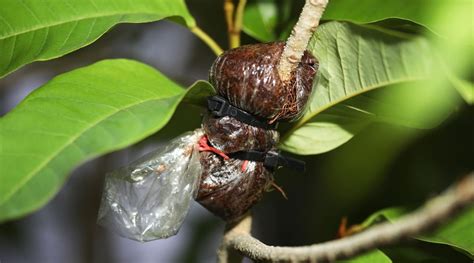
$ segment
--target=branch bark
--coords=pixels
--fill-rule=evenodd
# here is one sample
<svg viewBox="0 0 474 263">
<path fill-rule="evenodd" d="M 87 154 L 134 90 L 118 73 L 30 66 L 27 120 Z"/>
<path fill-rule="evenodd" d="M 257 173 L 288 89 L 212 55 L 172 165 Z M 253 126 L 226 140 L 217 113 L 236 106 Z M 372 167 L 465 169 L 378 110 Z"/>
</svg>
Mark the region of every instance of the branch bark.
<svg viewBox="0 0 474 263">
<path fill-rule="evenodd" d="M 326 262 L 350 258 L 376 248 L 394 244 L 410 237 L 420 235 L 434 229 L 460 213 L 463 208 L 474 204 L 474 172 L 447 190 L 443 194 L 428 201 L 424 206 L 392 223 L 386 222 L 369 228 L 361 233 L 344 238 L 323 243 L 298 247 L 287 247 L 269 246 L 252 237 L 250 233 L 251 220 L 249 215 L 238 224 L 228 229 L 225 235 L 219 254 L 219 262 L 223 263 L 228 262 L 228 252 L 234 250 L 254 260 L 277 261 L 294 261 Z"/>
<path fill-rule="evenodd" d="M 317 27 L 328 2 L 328 0 L 306 0 L 305 4 L 298 20 L 290 36 L 287 40 L 286 44 L 277 67 L 281 80 L 285 81 L 290 79 L 292 71 L 296 68 L 301 59 L 311 37 Z"/>
</svg>

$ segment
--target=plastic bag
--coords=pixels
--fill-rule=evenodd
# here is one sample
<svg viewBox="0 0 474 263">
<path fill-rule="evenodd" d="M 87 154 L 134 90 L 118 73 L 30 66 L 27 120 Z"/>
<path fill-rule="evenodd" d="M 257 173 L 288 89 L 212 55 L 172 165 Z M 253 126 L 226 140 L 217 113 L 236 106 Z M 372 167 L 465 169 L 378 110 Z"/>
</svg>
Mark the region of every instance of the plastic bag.
<svg viewBox="0 0 474 263">
<path fill-rule="evenodd" d="M 174 139 L 164 147 L 148 154 L 127 166 L 106 175 L 104 192 L 99 212 L 98 223 L 103 226 L 114 230 L 123 237 L 140 241 L 147 241 L 171 236 L 177 233 L 189 209 L 191 202 L 197 194 L 200 176 L 202 172 L 199 153 L 197 149 L 197 143 L 204 133 L 200 129 L 193 132 L 188 132 Z"/>
<path fill-rule="evenodd" d="M 201 152 L 201 163 L 203 171 L 200 184 L 199 191 L 196 201 L 213 213 L 228 222 L 232 222 L 239 219 L 255 204 L 260 200 L 265 192 L 270 189 L 273 179 L 273 172 L 263 166 L 262 162 L 249 161 L 234 159 L 224 160 L 215 154 L 207 152 Z"/>
<path fill-rule="evenodd" d="M 272 43 L 262 43 L 242 46 L 238 48 L 229 50 L 220 55 L 213 64 L 210 71 L 209 79 L 220 95 L 228 99 L 231 104 L 257 116 L 269 119 L 273 121 L 286 120 L 294 121 L 303 114 L 309 97 L 312 91 L 312 82 L 318 68 L 317 60 L 306 50 L 300 63 L 289 81 L 281 82 L 277 69 L 277 65 L 284 47 L 284 42 L 274 42 Z"/>
<path fill-rule="evenodd" d="M 120 235 L 134 240 L 145 241 L 168 237 L 177 233 L 188 211 L 193 198 L 213 213 L 229 222 L 237 221 L 254 205 L 273 184 L 273 169 L 267 168 L 262 161 L 254 161 L 229 158 L 226 154 L 244 151 L 257 151 L 266 154 L 270 151 L 275 151 L 279 138 L 278 132 L 249 125 L 229 116 L 217 117 L 207 114 L 202 121 L 202 129 L 185 134 L 171 141 L 167 146 L 144 157 L 128 166 L 106 176 L 105 190 L 99 213 L 99 224 L 117 231 Z M 301 62 L 288 82 L 283 83 L 279 78 L 276 66 L 284 45 L 283 43 L 270 43 L 250 45 L 227 51 L 216 59 L 211 69 L 210 80 L 220 95 L 224 97 L 233 105 L 254 115 L 265 118 L 269 121 L 294 120 L 302 114 L 312 89 L 312 81 L 318 65 L 311 53 L 305 52 Z"/>
<path fill-rule="evenodd" d="M 202 126 L 212 145 L 218 149 L 226 153 L 231 153 L 239 151 L 254 150 L 267 151 L 274 147 L 279 142 L 279 133 L 275 130 L 266 130 L 262 128 L 252 126 L 244 123 L 230 116 L 220 117 L 215 117 L 210 114 L 205 114 L 202 122 Z"/>
</svg>

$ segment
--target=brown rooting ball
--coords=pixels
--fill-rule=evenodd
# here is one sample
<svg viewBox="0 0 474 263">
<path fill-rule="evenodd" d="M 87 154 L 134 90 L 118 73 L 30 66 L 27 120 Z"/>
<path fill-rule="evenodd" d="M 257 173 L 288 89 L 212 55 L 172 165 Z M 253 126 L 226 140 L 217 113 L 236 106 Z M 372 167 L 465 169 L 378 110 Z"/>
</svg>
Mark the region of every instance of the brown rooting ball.
<svg viewBox="0 0 474 263">
<path fill-rule="evenodd" d="M 196 199 L 200 204 L 216 215 L 228 222 L 233 222 L 239 219 L 255 204 L 261 199 L 265 191 L 269 189 L 273 180 L 272 173 L 259 162 L 248 162 L 246 169 L 242 172 L 242 165 L 244 161 L 235 159 L 225 160 L 214 154 L 207 152 L 201 152 L 201 156 L 200 160 L 203 171 L 201 178 L 199 190 Z"/>
<path fill-rule="evenodd" d="M 267 151 L 273 148 L 279 142 L 279 133 L 275 130 L 268 130 L 243 123 L 234 118 L 229 116 L 221 117 L 215 117 L 209 114 L 204 116 L 202 123 L 202 126 L 211 144 L 216 148 L 226 153 L 231 153 L 241 151 L 255 150 L 260 151 Z"/>
<path fill-rule="evenodd" d="M 292 74 L 292 78 L 285 82 L 281 82 L 277 69 L 278 62 L 284 47 L 284 42 L 275 42 L 247 45 L 226 51 L 216 59 L 211 68 L 209 79 L 217 90 L 218 94 L 228 99 L 231 104 L 255 115 L 275 121 L 282 120 L 294 120 L 301 116 L 312 90 L 312 83 L 318 67 L 317 60 L 306 50 L 304 55 L 296 70 Z"/>
</svg>

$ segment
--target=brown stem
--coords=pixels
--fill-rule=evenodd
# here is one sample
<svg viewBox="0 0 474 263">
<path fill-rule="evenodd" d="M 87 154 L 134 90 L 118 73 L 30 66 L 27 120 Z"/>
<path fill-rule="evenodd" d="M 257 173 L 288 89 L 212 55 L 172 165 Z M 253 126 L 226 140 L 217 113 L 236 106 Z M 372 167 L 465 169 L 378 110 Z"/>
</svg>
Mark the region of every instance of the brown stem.
<svg viewBox="0 0 474 263">
<path fill-rule="evenodd" d="M 376 225 L 358 234 L 337 240 L 307 246 L 295 247 L 287 247 L 269 246 L 252 237 L 250 233 L 250 217 L 248 217 L 227 231 L 220 252 L 223 256 L 228 250 L 235 250 L 256 261 L 309 261 L 313 262 L 326 261 L 332 261 L 350 258 L 376 248 L 393 244 L 407 238 L 423 234 L 439 226 L 458 215 L 463 208 L 474 205 L 474 173 L 471 174 L 439 196 L 427 201 L 425 205 L 413 212 L 404 216 L 392 223 L 388 222 Z M 225 257 L 219 257 L 220 262 L 227 262 Z"/>
<path fill-rule="evenodd" d="M 279 63 L 277 67 L 281 80 L 285 81 L 290 79 L 292 71 L 296 68 L 301 59 L 311 37 L 318 25 L 327 4 L 329 0 L 306 0 L 305 4 L 298 20 L 289 38 L 287 39 L 285 47 L 281 55 Z"/>
<path fill-rule="evenodd" d="M 219 263 L 223 263 L 240 262 L 242 261 L 242 255 L 237 254 L 237 250 L 233 249 L 230 243 L 235 236 L 244 235 L 250 235 L 252 222 L 252 218 L 250 214 L 251 213 L 247 213 L 242 220 L 234 224 L 227 225 L 223 239 L 220 247 L 217 254 Z"/>
</svg>

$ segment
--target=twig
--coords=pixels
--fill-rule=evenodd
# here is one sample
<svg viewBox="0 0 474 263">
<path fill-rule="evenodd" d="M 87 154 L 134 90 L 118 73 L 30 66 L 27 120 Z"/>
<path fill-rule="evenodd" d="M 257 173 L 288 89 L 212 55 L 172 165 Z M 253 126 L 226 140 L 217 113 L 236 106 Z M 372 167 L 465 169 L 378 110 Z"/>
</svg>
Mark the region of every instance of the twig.
<svg viewBox="0 0 474 263">
<path fill-rule="evenodd" d="M 241 38 L 241 32 L 243 21 L 243 16 L 247 0 L 239 0 L 236 10 L 234 15 L 234 4 L 232 0 L 224 0 L 224 10 L 226 21 L 228 33 L 229 41 L 229 48 L 235 48 L 240 46 Z"/>
<path fill-rule="evenodd" d="M 222 263 L 241 262 L 242 258 L 242 255 L 236 254 L 237 251 L 233 249 L 229 245 L 232 241 L 235 236 L 244 235 L 249 235 L 251 230 L 252 222 L 252 218 L 250 214 L 251 213 L 247 213 L 242 220 L 235 224 L 228 225 L 225 230 L 226 234 L 224 235 L 223 240 L 217 254 L 218 262 Z"/>
<path fill-rule="evenodd" d="M 232 33 L 234 30 L 234 5 L 233 0 L 224 0 L 224 10 L 225 18 L 227 26 L 227 30 L 229 41 L 229 47 L 233 46 L 232 45 Z"/>
<path fill-rule="evenodd" d="M 305 4 L 298 20 L 290 36 L 287 40 L 285 47 L 283 51 L 277 68 L 281 79 L 283 81 L 289 80 L 292 72 L 297 66 L 301 59 L 311 37 L 313 33 L 316 29 L 327 4 L 329 0 L 306 0 Z"/>
<path fill-rule="evenodd" d="M 349 258 L 379 247 L 394 244 L 404 239 L 422 234 L 434 229 L 460 213 L 462 209 L 474 203 L 474 174 L 470 174 L 456 185 L 450 188 L 443 194 L 430 200 L 421 208 L 391 223 L 387 222 L 376 225 L 358 234 L 341 239 L 308 246 L 294 247 L 285 247 L 269 246 L 264 244 L 250 235 L 250 224 L 251 220 L 249 216 L 231 229 L 226 232 L 219 254 L 219 262 L 226 263 L 227 250 L 235 250 L 254 260 L 283 261 L 303 261 L 320 262 L 332 261 Z"/>
<path fill-rule="evenodd" d="M 196 26 L 189 29 L 193 33 L 210 47 L 211 49 L 216 55 L 221 55 L 219 54 L 223 53 L 223 49 L 216 43 L 214 39 L 213 39 L 205 32 L 200 28 Z"/>
<path fill-rule="evenodd" d="M 239 2 L 237 6 L 235 17 L 233 30 L 231 33 L 231 43 L 230 47 L 233 48 L 240 46 L 241 38 L 241 32 L 243 21 L 243 15 L 247 0 L 239 0 Z"/>
</svg>

